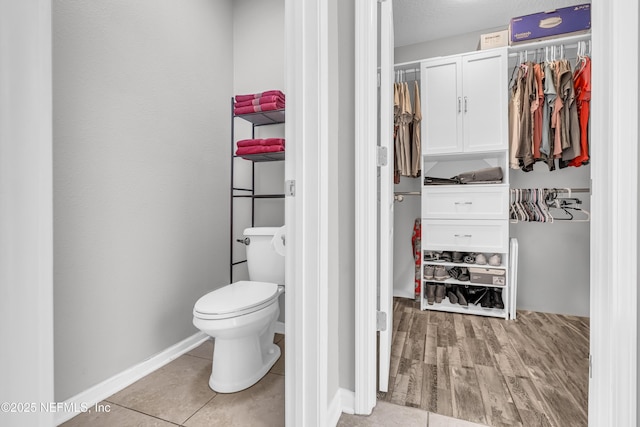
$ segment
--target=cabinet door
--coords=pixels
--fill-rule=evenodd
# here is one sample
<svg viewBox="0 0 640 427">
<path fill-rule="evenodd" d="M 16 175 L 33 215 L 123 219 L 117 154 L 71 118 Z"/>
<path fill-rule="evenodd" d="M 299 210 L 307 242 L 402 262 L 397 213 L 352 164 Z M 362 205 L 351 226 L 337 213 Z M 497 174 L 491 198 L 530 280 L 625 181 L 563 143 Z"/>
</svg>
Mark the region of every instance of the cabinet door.
<svg viewBox="0 0 640 427">
<path fill-rule="evenodd" d="M 462 83 L 461 64 L 461 57 L 455 57 L 432 60 L 423 62 L 422 73 L 422 115 L 423 154 L 435 154 L 458 153 L 462 152 L 462 102 L 461 87 Z"/>
<path fill-rule="evenodd" d="M 462 86 L 463 94 L 464 152 L 479 152 L 501 150 L 508 149 L 508 121 L 507 104 L 508 100 L 507 61 L 507 52 L 503 49 L 494 49 L 494 50 L 466 55 L 462 56 L 463 82 Z"/>
</svg>

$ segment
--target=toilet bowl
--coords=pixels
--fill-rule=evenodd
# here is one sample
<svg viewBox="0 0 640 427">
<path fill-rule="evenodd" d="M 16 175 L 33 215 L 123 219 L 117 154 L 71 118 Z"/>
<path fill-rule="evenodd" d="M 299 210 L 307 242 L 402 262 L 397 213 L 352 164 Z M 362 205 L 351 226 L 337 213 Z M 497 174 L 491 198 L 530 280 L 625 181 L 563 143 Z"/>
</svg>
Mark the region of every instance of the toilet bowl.
<svg viewBox="0 0 640 427">
<path fill-rule="evenodd" d="M 280 313 L 278 298 L 284 291 L 284 253 L 282 245 L 284 238 L 284 228 L 248 228 L 244 232 L 250 280 L 237 282 L 224 286 L 205 295 L 196 302 L 193 311 L 193 324 L 199 329 L 215 339 L 212 368 L 209 385 L 215 392 L 230 393 L 246 389 L 260 380 L 280 357 L 280 348 L 273 343 L 275 324 Z"/>
</svg>

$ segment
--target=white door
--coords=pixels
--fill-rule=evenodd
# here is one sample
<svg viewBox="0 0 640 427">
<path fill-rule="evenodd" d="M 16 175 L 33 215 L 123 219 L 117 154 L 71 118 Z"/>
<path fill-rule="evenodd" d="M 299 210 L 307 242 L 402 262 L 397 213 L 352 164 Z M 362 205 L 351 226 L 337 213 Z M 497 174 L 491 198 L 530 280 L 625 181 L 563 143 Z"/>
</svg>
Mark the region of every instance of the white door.
<svg viewBox="0 0 640 427">
<path fill-rule="evenodd" d="M 459 153 L 463 151 L 462 136 L 462 118 L 463 100 L 461 91 L 462 79 L 461 58 L 457 56 L 448 58 L 425 61 L 422 67 L 422 93 L 429 95 L 422 98 L 422 105 L 423 125 L 422 129 L 423 141 L 423 154 L 438 154 Z"/>
<path fill-rule="evenodd" d="M 380 189 L 379 238 L 380 243 L 379 262 L 380 273 L 379 278 L 379 300 L 378 311 L 386 313 L 386 319 L 379 334 L 379 352 L 378 365 L 379 390 L 387 392 L 388 388 L 392 335 L 393 315 L 393 264 L 394 186 L 393 177 L 394 173 L 393 148 L 393 85 L 394 45 L 392 0 L 388 0 L 380 3 L 380 82 L 379 101 L 380 145 L 387 154 L 386 165 L 379 168 Z"/>
<path fill-rule="evenodd" d="M 507 75 L 507 50 L 499 49 L 463 56 L 462 64 L 463 76 L 463 82 L 462 86 L 463 94 L 462 104 L 464 127 L 464 152 L 470 152 L 487 151 L 507 149 L 508 129 L 507 116 L 502 112 L 507 111 L 508 90 Z"/>
</svg>

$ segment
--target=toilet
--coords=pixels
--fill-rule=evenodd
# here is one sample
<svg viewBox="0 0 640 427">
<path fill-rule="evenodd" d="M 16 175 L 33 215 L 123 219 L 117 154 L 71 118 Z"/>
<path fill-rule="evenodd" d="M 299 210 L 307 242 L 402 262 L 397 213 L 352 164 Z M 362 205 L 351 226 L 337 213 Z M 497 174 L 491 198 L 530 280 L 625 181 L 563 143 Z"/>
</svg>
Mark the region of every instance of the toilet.
<svg viewBox="0 0 640 427">
<path fill-rule="evenodd" d="M 279 305 L 278 298 L 284 291 L 284 227 L 257 227 L 244 230 L 247 263 L 250 280 L 235 282 L 206 294 L 196 302 L 193 311 L 193 324 L 202 331 L 215 339 L 212 370 L 209 382 L 210 389 L 220 393 L 232 393 L 248 388 L 260 380 L 280 357 L 280 348 L 273 342 L 275 324 L 279 315 Z"/>
</svg>

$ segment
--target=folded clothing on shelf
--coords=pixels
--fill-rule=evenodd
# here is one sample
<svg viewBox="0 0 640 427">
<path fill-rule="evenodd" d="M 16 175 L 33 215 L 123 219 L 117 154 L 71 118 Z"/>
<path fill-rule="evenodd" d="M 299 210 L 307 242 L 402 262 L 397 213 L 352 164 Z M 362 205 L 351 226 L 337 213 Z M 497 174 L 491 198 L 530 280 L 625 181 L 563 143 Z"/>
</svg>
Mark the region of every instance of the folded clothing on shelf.
<svg viewBox="0 0 640 427">
<path fill-rule="evenodd" d="M 249 101 L 260 98 L 270 96 L 276 96 L 281 97 L 284 101 L 285 97 L 284 93 L 279 90 L 271 90 L 263 92 L 258 93 L 243 95 L 236 95 L 235 98 L 236 103 L 238 102 Z"/>
<path fill-rule="evenodd" d="M 235 108 L 250 106 L 259 105 L 276 102 L 276 103 L 280 103 L 284 104 L 285 100 L 283 96 L 277 95 L 267 95 L 269 96 L 264 96 L 245 101 L 236 101 L 234 105 Z"/>
<path fill-rule="evenodd" d="M 259 146 L 270 146 L 279 145 L 284 146 L 285 142 L 284 138 L 268 138 L 264 139 L 249 139 L 241 140 L 236 143 L 238 148 L 242 147 Z"/>
<path fill-rule="evenodd" d="M 240 156 L 245 155 L 251 154 L 270 153 L 280 152 L 285 151 L 284 145 L 252 145 L 254 146 L 239 147 L 236 151 L 236 155 Z"/>
</svg>

